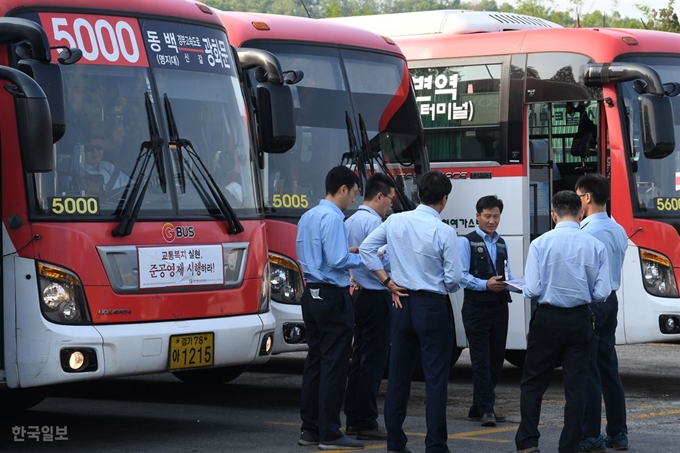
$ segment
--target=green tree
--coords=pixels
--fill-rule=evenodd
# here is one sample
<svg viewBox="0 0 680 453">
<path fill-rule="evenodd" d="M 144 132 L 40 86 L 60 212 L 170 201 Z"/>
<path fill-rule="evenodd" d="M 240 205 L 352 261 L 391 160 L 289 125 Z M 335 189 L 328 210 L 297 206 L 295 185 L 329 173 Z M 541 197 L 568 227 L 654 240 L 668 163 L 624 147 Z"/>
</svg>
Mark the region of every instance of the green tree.
<svg viewBox="0 0 680 453">
<path fill-rule="evenodd" d="M 467 5 L 460 5 L 467 9 L 477 11 L 499 11 L 499 8 L 495 0 L 481 0 L 481 1 L 465 4 Z"/>
<path fill-rule="evenodd" d="M 545 19 L 549 18 L 551 11 L 549 7 L 546 7 L 543 0 L 519 0 L 515 9 L 514 12 L 518 14 L 522 14 Z"/>
<path fill-rule="evenodd" d="M 674 10 L 674 0 L 669 0 L 668 7 L 657 10 L 651 8 L 645 5 L 636 5 L 643 13 L 646 19 L 646 28 L 676 33 L 680 32 L 680 23 L 677 15 Z"/>
</svg>

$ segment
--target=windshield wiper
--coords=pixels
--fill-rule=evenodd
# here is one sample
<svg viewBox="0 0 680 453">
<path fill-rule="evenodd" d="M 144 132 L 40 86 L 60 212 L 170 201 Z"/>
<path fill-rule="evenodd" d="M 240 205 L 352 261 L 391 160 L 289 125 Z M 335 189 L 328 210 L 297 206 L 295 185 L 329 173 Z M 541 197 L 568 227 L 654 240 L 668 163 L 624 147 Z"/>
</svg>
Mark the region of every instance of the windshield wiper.
<svg viewBox="0 0 680 453">
<path fill-rule="evenodd" d="M 170 145 L 174 144 L 176 148 L 178 164 L 180 173 L 179 177 L 182 190 L 186 190 L 184 163 L 185 155 L 182 151 L 186 151 L 186 156 L 188 156 L 193 164 L 191 172 L 195 179 L 197 173 L 201 176 L 218 207 L 220 212 L 225 218 L 227 222 L 227 234 L 238 234 L 244 231 L 244 228 L 238 219 L 236 214 L 201 158 L 194 148 L 190 140 L 186 139 L 180 138 L 170 102 L 166 92 L 164 95 L 164 104 L 168 125 Z M 210 208 L 207 198 L 201 192 L 201 197 L 205 203 L 206 207 Z M 198 172 L 193 170 L 194 166 L 198 168 Z M 202 189 L 204 187 L 197 185 Z"/>
<path fill-rule="evenodd" d="M 383 152 L 374 152 L 371 150 L 366 128 L 365 123 L 361 114 L 359 114 L 359 124 L 362 143 L 361 142 L 362 154 L 365 155 L 369 159 L 371 171 L 374 172 L 373 162 L 376 162 L 381 172 L 389 177 L 395 184 L 399 202 L 403 211 L 415 209 L 415 204 L 406 196 L 403 179 L 402 177 L 398 182 L 391 173 L 384 158 Z"/>
<path fill-rule="evenodd" d="M 357 142 L 349 113 L 346 110 L 346 124 L 349 146 L 349 151 L 343 154 L 341 160 L 341 165 L 349 165 L 349 168 L 355 167 L 359 177 L 358 191 L 363 197 L 364 193 L 364 188 L 368 178 L 366 171 L 366 157 L 357 143 Z"/>
<path fill-rule="evenodd" d="M 146 141 L 141 144 L 139 154 L 131 174 L 130 179 L 123 193 L 121 200 L 125 200 L 124 206 L 121 212 L 121 218 L 119 224 L 112 232 L 113 237 L 122 237 L 131 234 L 135 221 L 138 216 L 142 202 L 150 181 L 154 166 L 158 166 L 159 183 L 165 193 L 166 187 L 166 183 L 162 166 L 162 149 L 164 142 L 160 135 L 151 100 L 149 93 L 145 91 L 145 103 L 150 136 L 150 140 Z M 149 176 L 143 184 L 143 181 L 152 156 L 154 159 L 149 172 Z M 134 178 L 141 160 L 141 165 L 138 177 Z M 134 179 L 134 184 L 131 188 L 129 198 L 127 194 Z"/>
</svg>

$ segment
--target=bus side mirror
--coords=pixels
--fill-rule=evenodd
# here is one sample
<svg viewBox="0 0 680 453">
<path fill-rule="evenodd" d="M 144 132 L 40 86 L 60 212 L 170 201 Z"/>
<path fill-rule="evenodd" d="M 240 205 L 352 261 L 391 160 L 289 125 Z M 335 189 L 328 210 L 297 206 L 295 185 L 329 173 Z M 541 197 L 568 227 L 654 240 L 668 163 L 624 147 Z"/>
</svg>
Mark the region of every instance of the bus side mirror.
<svg viewBox="0 0 680 453">
<path fill-rule="evenodd" d="M 58 64 L 50 63 L 45 63 L 31 59 L 29 60 L 20 60 L 18 66 L 19 69 L 34 79 L 40 86 L 46 95 L 49 103 L 52 121 L 52 142 L 55 143 L 61 139 L 65 132 L 65 107 L 63 82 L 62 78 L 61 69 Z"/>
<path fill-rule="evenodd" d="M 670 99 L 666 96 L 662 96 L 647 93 L 639 95 L 639 101 L 641 120 L 641 131 L 644 156 L 650 159 L 659 159 L 667 157 L 675 150 L 674 117 L 673 110 Z"/>
<path fill-rule="evenodd" d="M 23 166 L 25 171 L 29 173 L 48 172 L 54 169 L 52 134 L 53 126 L 49 103 L 44 92 L 38 83 L 23 73 L 12 68 L 0 66 L 0 79 L 9 81 L 12 85 L 5 85 L 5 89 L 14 97 L 18 132 Z"/>
<path fill-rule="evenodd" d="M 293 97 L 289 86 L 267 82 L 257 84 L 257 106 L 258 130 L 258 140 L 262 151 L 270 153 L 283 153 L 295 146 L 296 132 Z"/>
</svg>

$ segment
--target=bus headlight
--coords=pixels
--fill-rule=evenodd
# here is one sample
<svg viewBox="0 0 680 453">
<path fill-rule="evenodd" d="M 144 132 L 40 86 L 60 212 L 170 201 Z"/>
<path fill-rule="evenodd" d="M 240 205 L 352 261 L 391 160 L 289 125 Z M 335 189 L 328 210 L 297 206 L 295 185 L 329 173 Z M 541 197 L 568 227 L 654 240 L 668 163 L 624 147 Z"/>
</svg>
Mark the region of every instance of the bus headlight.
<svg viewBox="0 0 680 453">
<path fill-rule="evenodd" d="M 75 274 L 63 268 L 38 262 L 37 267 L 37 272 L 39 284 L 39 292 L 41 301 L 40 305 L 43 316 L 50 321 L 61 324 L 86 324 L 91 322 L 81 282 Z"/>
<path fill-rule="evenodd" d="M 640 249 L 641 268 L 643 280 L 643 285 L 647 292 L 655 296 L 668 297 L 678 297 L 678 290 L 674 274 L 673 268 L 669 259 L 665 256 L 659 253 L 644 249 Z"/>
<path fill-rule="evenodd" d="M 278 302 L 288 304 L 300 304 L 303 288 L 301 273 L 295 261 L 281 255 L 273 253 L 269 253 L 271 288 L 271 295 L 272 299 Z"/>
</svg>

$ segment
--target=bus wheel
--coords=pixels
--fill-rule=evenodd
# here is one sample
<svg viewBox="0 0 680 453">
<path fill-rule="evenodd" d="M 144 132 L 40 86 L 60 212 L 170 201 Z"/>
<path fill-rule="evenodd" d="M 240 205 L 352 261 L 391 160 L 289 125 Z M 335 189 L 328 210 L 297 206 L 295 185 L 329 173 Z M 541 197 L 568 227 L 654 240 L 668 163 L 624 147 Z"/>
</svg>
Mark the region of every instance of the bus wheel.
<svg viewBox="0 0 680 453">
<path fill-rule="evenodd" d="M 511 364 L 521 369 L 523 368 L 525 362 L 526 352 L 525 350 L 506 350 L 505 355 L 505 360 Z"/>
<path fill-rule="evenodd" d="M 232 381 L 242 374 L 247 368 L 247 366 L 231 366 L 227 367 L 213 368 L 201 370 L 201 369 L 181 371 L 177 371 L 173 372 L 174 376 L 185 383 L 192 385 L 220 385 Z"/>
<path fill-rule="evenodd" d="M 0 390 L 0 405 L 6 413 L 10 413 L 13 411 L 20 411 L 32 408 L 44 400 L 47 395 L 45 388 L 20 388 L 18 389 L 4 389 Z"/>
</svg>

